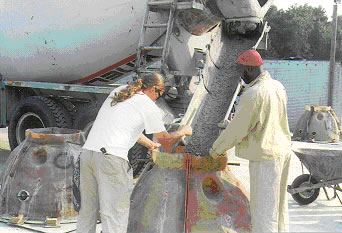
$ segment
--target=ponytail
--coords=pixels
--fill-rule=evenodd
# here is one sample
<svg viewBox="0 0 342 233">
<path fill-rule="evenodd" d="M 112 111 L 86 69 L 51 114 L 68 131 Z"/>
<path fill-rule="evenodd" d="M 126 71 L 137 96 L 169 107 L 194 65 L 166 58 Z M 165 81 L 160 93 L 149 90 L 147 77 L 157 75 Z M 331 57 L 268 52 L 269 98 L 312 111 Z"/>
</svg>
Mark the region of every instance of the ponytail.
<svg viewBox="0 0 342 233">
<path fill-rule="evenodd" d="M 114 96 L 110 98 L 112 98 L 111 106 L 113 106 L 120 102 L 122 102 L 130 98 L 134 95 L 142 90 L 142 87 L 143 83 L 142 79 L 137 79 L 137 80 L 129 84 L 127 87 L 120 91 L 114 94 Z"/>
<path fill-rule="evenodd" d="M 159 89 L 163 89 L 164 87 L 164 80 L 163 76 L 157 73 L 152 73 L 147 75 L 146 75 L 141 79 L 137 79 L 136 81 L 129 83 L 127 87 L 124 89 L 114 94 L 112 98 L 111 106 L 113 106 L 120 102 L 122 102 L 130 98 L 139 92 L 145 90 L 154 86 L 159 87 Z"/>
</svg>

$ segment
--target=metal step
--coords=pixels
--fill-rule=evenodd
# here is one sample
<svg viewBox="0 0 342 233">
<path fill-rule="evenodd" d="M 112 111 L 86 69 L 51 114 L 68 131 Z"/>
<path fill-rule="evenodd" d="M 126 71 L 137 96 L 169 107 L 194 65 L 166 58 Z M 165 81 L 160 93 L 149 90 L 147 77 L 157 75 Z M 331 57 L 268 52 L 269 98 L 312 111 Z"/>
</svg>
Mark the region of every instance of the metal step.
<svg viewBox="0 0 342 233">
<path fill-rule="evenodd" d="M 161 72 L 161 68 L 159 67 L 149 67 L 143 66 L 145 67 L 140 67 L 137 71 L 137 73 L 155 73 L 155 72 L 159 73 Z"/>
<path fill-rule="evenodd" d="M 144 24 L 144 27 L 149 28 L 165 28 L 169 25 L 167 24 Z"/>
<path fill-rule="evenodd" d="M 157 73 L 161 72 L 160 71 L 160 69 L 158 70 L 150 70 L 145 69 L 137 71 L 137 73 L 142 74 Z"/>
<path fill-rule="evenodd" d="M 191 2 L 178 2 L 177 5 L 177 10 L 181 10 L 192 9 L 202 10 L 204 9 L 204 5 L 200 3 L 193 1 Z"/>
<path fill-rule="evenodd" d="M 137 71 L 137 73 L 150 73 L 159 72 L 161 71 L 161 67 L 153 67 L 143 66 L 145 67 L 140 67 Z M 180 71 L 176 70 L 170 71 L 169 72 L 170 75 L 185 76 L 190 76 L 186 74 L 185 74 Z"/>
<path fill-rule="evenodd" d="M 171 7 L 174 2 L 175 1 L 150 1 L 149 3 L 148 1 L 148 6 L 155 8 L 158 7 L 166 9 Z"/>
<path fill-rule="evenodd" d="M 149 7 L 154 8 L 168 9 L 172 7 L 174 3 L 175 4 L 176 4 L 176 9 L 180 10 L 193 9 L 203 10 L 204 7 L 203 4 L 194 1 L 186 2 L 181 2 L 173 3 L 175 2 L 173 1 L 150 1 L 152 2 L 148 2 Z"/>
<path fill-rule="evenodd" d="M 141 49 L 144 50 L 162 50 L 165 48 L 162 46 L 142 46 Z"/>
<path fill-rule="evenodd" d="M 160 72 L 161 70 L 161 68 L 148 68 L 144 67 L 146 68 L 142 68 L 136 71 L 139 73 L 149 73 Z M 173 75 L 182 76 L 190 76 L 179 71 L 169 71 L 169 74 Z"/>
<path fill-rule="evenodd" d="M 154 67 L 144 66 L 146 67 L 142 67 L 138 70 L 139 72 L 147 70 L 145 71 L 157 71 L 161 69 L 160 67 Z"/>
</svg>

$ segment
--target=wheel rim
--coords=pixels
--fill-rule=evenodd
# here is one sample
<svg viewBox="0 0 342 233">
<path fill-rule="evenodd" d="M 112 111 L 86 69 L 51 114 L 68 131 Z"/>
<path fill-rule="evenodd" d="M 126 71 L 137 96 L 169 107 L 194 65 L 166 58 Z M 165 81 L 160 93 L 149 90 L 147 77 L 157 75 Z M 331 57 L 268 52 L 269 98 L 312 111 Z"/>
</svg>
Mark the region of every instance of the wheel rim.
<svg viewBox="0 0 342 233">
<path fill-rule="evenodd" d="M 300 188 L 307 187 L 311 189 L 308 189 L 304 191 L 298 193 L 300 197 L 305 198 L 303 199 L 307 199 L 314 195 L 315 190 L 309 187 L 311 187 L 312 184 L 308 181 L 305 182 L 300 185 Z"/>
<path fill-rule="evenodd" d="M 25 138 L 25 133 L 26 129 L 35 128 L 45 128 L 45 126 L 42 119 L 36 114 L 31 112 L 30 112 L 23 114 L 18 121 L 16 128 L 16 136 L 18 144 L 19 145 Z"/>
</svg>

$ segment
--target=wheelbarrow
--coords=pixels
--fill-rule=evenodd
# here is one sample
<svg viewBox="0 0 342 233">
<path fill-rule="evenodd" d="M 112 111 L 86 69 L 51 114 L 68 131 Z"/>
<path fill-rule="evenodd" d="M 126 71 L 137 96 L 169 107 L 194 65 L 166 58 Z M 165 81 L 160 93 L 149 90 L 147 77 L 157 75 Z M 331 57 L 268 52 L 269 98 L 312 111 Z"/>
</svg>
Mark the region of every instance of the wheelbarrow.
<svg viewBox="0 0 342 233">
<path fill-rule="evenodd" d="M 340 185 L 342 182 L 342 142 L 332 143 L 302 142 L 293 142 L 292 149 L 301 162 L 302 166 L 302 174 L 295 179 L 291 185 L 288 185 L 287 191 L 291 194 L 294 200 L 301 205 L 306 205 L 315 201 L 319 195 L 320 191 L 320 188 L 322 188 L 328 200 L 334 199 L 337 197 L 342 205 L 341 199 L 338 195 L 337 191 L 342 192 Z M 334 192 L 333 198 L 329 197 L 328 193 L 326 188 L 332 188 Z M 309 174 L 304 174 L 303 164 L 309 172 Z"/>
</svg>

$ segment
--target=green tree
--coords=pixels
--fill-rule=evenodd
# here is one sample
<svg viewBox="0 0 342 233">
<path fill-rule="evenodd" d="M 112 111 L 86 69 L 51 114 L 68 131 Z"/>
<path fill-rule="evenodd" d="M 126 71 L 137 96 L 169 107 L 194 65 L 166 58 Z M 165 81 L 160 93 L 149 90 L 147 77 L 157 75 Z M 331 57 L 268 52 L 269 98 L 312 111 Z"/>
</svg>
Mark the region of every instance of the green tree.
<svg viewBox="0 0 342 233">
<path fill-rule="evenodd" d="M 286 10 L 278 9 L 274 6 L 272 6 L 266 15 L 265 18 L 271 26 L 270 36 L 269 51 L 265 53 L 267 57 L 273 57 L 277 54 L 277 58 L 300 57 L 307 59 L 329 59 L 330 44 L 331 36 L 331 22 L 328 22 L 328 18 L 325 11 L 322 7 L 312 7 L 307 4 L 298 6 L 300 5 L 295 4 Z"/>
<path fill-rule="evenodd" d="M 314 9 L 313 10 L 313 28 L 310 33 L 309 35 L 308 42 L 310 46 L 313 56 L 314 59 L 318 59 L 320 60 L 329 58 L 330 54 L 330 50 L 331 28 L 331 24 L 329 24 L 328 19 L 325 15 L 325 11 L 321 8 L 316 8 Z"/>
</svg>

